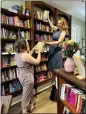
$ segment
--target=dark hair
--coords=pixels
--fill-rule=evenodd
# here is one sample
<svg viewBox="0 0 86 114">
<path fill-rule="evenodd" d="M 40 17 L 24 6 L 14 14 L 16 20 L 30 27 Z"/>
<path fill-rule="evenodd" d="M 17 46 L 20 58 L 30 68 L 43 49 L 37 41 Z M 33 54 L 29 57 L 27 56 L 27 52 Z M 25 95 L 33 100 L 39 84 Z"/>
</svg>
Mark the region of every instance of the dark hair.
<svg viewBox="0 0 86 114">
<path fill-rule="evenodd" d="M 17 53 L 23 52 L 23 50 L 27 50 L 26 41 L 24 38 L 18 38 L 14 44 L 14 48 Z"/>
</svg>

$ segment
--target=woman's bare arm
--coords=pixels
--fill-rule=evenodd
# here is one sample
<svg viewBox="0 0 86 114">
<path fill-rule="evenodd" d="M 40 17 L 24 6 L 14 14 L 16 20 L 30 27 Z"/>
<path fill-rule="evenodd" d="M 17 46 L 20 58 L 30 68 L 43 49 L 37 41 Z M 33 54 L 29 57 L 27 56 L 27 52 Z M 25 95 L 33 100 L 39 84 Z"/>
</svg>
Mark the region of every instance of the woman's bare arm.
<svg viewBox="0 0 86 114">
<path fill-rule="evenodd" d="M 49 23 L 51 28 L 55 31 L 59 28 L 58 27 L 53 25 L 53 24 L 49 18 L 48 17 L 48 21 Z"/>
<path fill-rule="evenodd" d="M 53 45 L 58 45 L 64 40 L 66 33 L 66 31 L 62 31 L 60 36 L 58 40 L 58 41 L 49 42 L 45 42 L 46 44 Z"/>
<path fill-rule="evenodd" d="M 32 63 L 30 64 L 36 65 L 40 63 L 41 59 L 41 52 L 39 50 L 38 55 L 36 59 L 30 55 L 30 54 L 26 52 L 22 54 L 22 60 L 25 62 Z"/>
</svg>

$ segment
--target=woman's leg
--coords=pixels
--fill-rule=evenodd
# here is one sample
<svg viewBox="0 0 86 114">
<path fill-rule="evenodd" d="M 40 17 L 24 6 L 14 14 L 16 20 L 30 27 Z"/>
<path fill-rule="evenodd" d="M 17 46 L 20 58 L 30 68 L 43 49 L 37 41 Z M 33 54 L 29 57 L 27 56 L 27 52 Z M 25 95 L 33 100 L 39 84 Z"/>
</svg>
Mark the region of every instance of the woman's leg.
<svg viewBox="0 0 86 114">
<path fill-rule="evenodd" d="M 23 113 L 26 113 L 27 113 L 27 109 L 29 105 L 30 107 L 30 103 L 33 96 L 33 81 L 29 80 L 27 82 L 26 80 L 24 84 L 23 85 L 23 90 L 22 103 L 22 109 Z M 26 111 L 26 112 L 25 112 L 25 111 Z"/>
</svg>

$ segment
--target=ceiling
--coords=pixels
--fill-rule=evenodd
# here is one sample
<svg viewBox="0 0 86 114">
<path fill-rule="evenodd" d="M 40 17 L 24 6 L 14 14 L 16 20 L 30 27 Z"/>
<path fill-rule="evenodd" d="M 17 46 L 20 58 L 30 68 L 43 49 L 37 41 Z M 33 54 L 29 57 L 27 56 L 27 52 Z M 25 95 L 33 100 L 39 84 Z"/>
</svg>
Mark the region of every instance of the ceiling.
<svg viewBox="0 0 86 114">
<path fill-rule="evenodd" d="M 49 4 L 67 13 L 73 16 L 74 17 L 79 19 L 80 20 L 85 22 L 85 0 L 84 0 L 81 2 L 82 1 L 68 0 L 42 0 Z"/>
</svg>

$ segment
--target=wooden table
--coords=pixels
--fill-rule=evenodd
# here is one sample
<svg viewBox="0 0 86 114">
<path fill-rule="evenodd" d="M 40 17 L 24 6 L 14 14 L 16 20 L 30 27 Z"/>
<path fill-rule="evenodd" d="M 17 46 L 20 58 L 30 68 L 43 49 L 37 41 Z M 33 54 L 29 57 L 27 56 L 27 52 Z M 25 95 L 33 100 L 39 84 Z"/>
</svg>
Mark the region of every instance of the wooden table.
<svg viewBox="0 0 86 114">
<path fill-rule="evenodd" d="M 2 114 L 7 114 L 11 104 L 12 99 L 12 95 L 7 95 L 9 96 L 1 96 L 1 100 L 2 108 Z"/>
<path fill-rule="evenodd" d="M 77 78 L 76 77 L 73 73 L 68 73 L 63 69 L 57 69 L 59 70 L 54 70 L 55 76 L 57 76 L 58 80 L 58 84 L 57 99 L 58 99 L 57 102 L 57 107 L 58 111 L 57 109 L 58 114 L 62 114 L 63 113 L 63 109 L 65 105 L 71 110 L 73 114 L 77 113 L 76 110 L 76 108 L 75 108 L 71 105 L 66 102 L 67 101 L 62 101 L 60 98 L 60 96 L 62 84 L 69 84 L 73 85 L 78 88 L 81 89 L 86 95 L 86 79 L 84 80 L 80 80 Z"/>
</svg>

